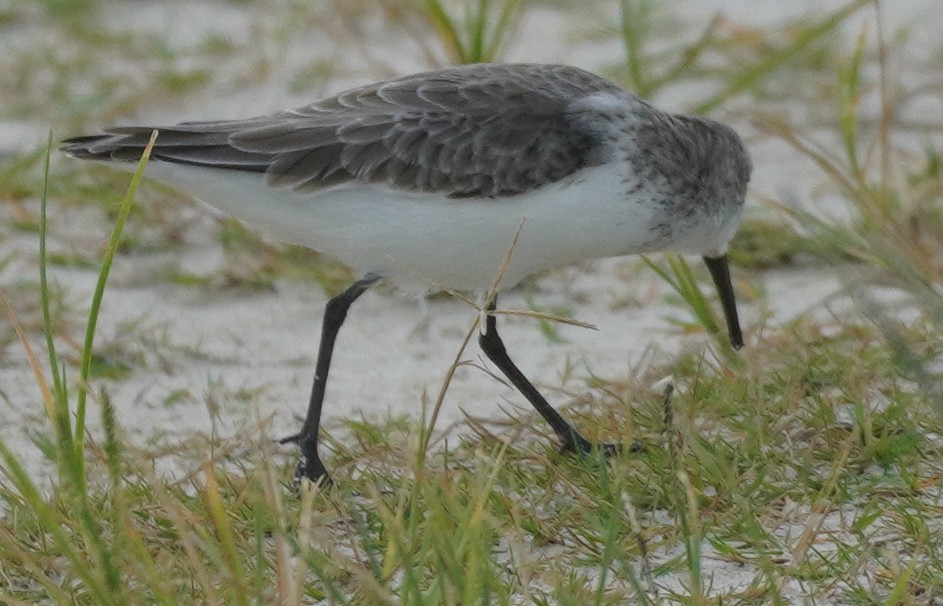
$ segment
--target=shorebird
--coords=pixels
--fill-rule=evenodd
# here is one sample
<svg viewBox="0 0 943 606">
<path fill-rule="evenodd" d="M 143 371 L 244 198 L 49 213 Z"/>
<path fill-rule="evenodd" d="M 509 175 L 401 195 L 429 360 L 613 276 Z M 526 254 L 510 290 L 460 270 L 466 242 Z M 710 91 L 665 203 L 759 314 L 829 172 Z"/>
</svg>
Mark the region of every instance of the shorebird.
<svg viewBox="0 0 943 606">
<path fill-rule="evenodd" d="M 376 282 L 385 279 L 404 289 L 421 292 L 440 288 L 486 294 L 504 260 L 502 288 L 510 287 L 532 273 L 581 260 L 662 251 L 702 255 L 717 288 L 733 347 L 743 344 L 726 252 L 739 221 L 751 170 L 750 159 L 736 131 L 710 119 L 662 111 L 590 72 L 569 66 L 530 64 L 477 64 L 430 71 L 355 88 L 299 108 L 249 119 L 189 122 L 168 126 L 122 126 L 61 142 L 68 155 L 133 169 L 155 128 L 159 132 L 146 174 L 276 237 L 332 255 L 358 271 L 362 277 L 326 304 L 312 391 L 301 432 L 283 441 L 299 443 L 301 454 L 295 476 L 317 481 L 328 477 L 318 452 L 319 427 L 335 339 L 351 304 Z M 554 409 L 512 361 L 497 330 L 495 314 L 489 313 L 479 333 L 480 348 L 552 427 L 566 451 L 588 454 L 595 447 Z M 482 302 L 487 312 L 495 312 L 498 298 L 493 294 Z"/>
</svg>

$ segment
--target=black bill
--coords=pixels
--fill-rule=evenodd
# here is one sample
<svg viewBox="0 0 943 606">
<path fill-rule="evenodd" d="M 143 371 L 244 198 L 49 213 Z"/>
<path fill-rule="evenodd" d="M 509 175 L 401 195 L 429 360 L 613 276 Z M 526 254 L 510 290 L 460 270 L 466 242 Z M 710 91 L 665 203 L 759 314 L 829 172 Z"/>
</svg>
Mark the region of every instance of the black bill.
<svg viewBox="0 0 943 606">
<path fill-rule="evenodd" d="M 737 309 L 734 291 L 732 286 L 727 256 L 723 255 L 718 257 L 703 257 L 715 284 L 723 309 L 727 324 L 731 345 L 736 349 L 740 349 L 744 344 Z"/>
</svg>

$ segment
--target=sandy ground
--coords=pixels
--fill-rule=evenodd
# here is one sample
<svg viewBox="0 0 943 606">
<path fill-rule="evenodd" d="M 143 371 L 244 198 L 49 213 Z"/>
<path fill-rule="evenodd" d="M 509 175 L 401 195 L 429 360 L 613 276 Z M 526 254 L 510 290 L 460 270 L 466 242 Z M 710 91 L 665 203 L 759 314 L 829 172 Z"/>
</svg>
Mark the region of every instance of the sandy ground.
<svg viewBox="0 0 943 606">
<path fill-rule="evenodd" d="M 254 425 L 258 418 L 270 419 L 272 436 L 292 434 L 307 401 L 325 296 L 315 284 L 281 280 L 273 292 L 207 292 L 147 280 L 145 276 L 165 259 L 138 254 L 118 257 L 106 296 L 98 333 L 98 344 L 120 341 L 131 325 L 142 340 L 157 339 L 162 345 L 129 347 L 147 360 L 131 376 L 107 385 L 121 422 L 135 442 L 146 443 L 157 434 L 217 431 L 226 436 Z M 571 382 L 593 374 L 618 377 L 630 371 L 651 348 L 669 352 L 698 345 L 698 340 L 681 337 L 665 318 L 690 318 L 684 309 L 666 302 L 667 286 L 647 271 L 637 280 L 624 279 L 637 260 L 603 260 L 553 273 L 526 296 L 542 308 L 566 307 L 576 319 L 595 325 L 598 331 L 561 326 L 562 343 L 549 342 L 531 319 L 502 320 L 500 329 L 513 357 L 537 385 L 560 387 L 561 375 L 570 364 L 578 369 Z M 372 290 L 355 304 L 338 342 L 326 405 L 326 419 L 355 416 L 375 419 L 404 412 L 416 413 L 434 397 L 476 313 L 466 304 L 453 300 L 418 301 L 386 290 Z M 125 28 L 150 27 L 180 44 L 212 28 L 237 33 L 247 26 L 244 15 L 227 3 L 118 3 L 108 18 Z M 5 401 L 0 433 L 32 465 L 42 460 L 24 428 L 41 428 L 37 388 L 19 344 L 8 346 L 0 376 Z M 306 98 L 279 98 L 278 73 L 272 83 L 221 98 L 211 90 L 192 101 L 145 108 L 133 119 L 154 122 L 255 114 L 303 102 Z M 760 282 L 768 298 L 753 306 L 741 300 L 743 320 L 748 333 L 761 308 L 770 307 L 775 322 L 803 313 L 837 290 L 838 282 L 809 269 L 749 278 Z M 442 413 L 441 428 L 461 419 L 464 411 L 483 418 L 501 417 L 507 407 L 528 406 L 521 396 L 479 369 L 464 366 L 453 380 Z M 211 275 L 225 264 L 208 209 L 195 205 L 178 266 L 197 275 Z M 797 190 L 798 176 L 810 168 L 786 161 L 787 149 L 765 142 L 755 155 L 754 199 L 788 186 L 795 200 L 808 200 L 811 192 Z M 100 245 L 110 228 L 96 217 L 52 206 L 50 250 L 87 250 Z M 570 62 L 591 68 L 619 56 L 618 44 L 609 49 L 571 43 L 550 48 L 518 45 L 510 50 L 508 60 Z M 6 283 L 37 272 L 35 236 L 10 234 L 0 245 L 13 259 L 0 275 Z M 91 270 L 51 268 L 51 279 L 64 287 L 69 302 L 82 310 L 88 305 L 97 275 Z M 523 30 L 555 33 L 540 39 L 573 40 L 558 12 L 537 10 L 528 17 Z M 20 124 L 2 126 L 26 144 L 30 128 L 45 129 L 47 124 Z M 780 19 L 780 13 L 744 11 L 744 23 Z M 502 296 L 504 308 L 527 308 L 520 292 Z M 364 76 L 331 83 L 331 91 L 372 77 Z M 222 407 L 215 422 L 206 404 L 208 395 Z M 477 345 L 473 343 L 462 359 L 480 361 Z M 347 57 L 354 75 L 370 69 Z M 684 107 L 684 98 L 667 99 L 661 105 Z M 53 177 L 57 166 L 73 161 L 60 155 L 54 158 Z M 240 393 L 258 393 L 256 398 L 231 397 Z M 404 62 L 403 72 L 423 67 Z M 392 42 L 381 37 L 376 41 L 380 48 Z M 38 353 L 44 350 L 37 338 L 32 344 Z M 172 28 L 170 23 L 188 23 L 186 28 Z M 749 212 L 765 212 L 753 204 Z M 167 405 L 182 393 L 190 395 Z"/>
<path fill-rule="evenodd" d="M 307 400 L 325 296 L 316 285 L 281 279 L 272 292 L 191 291 L 184 287 L 141 281 L 155 261 L 144 254 L 118 257 L 101 316 L 98 343 L 114 342 L 133 329 L 143 361 L 128 378 L 107 385 L 129 440 L 148 445 L 158 436 L 215 431 L 222 435 L 257 430 L 257 418 L 267 419 L 264 428 L 274 438 L 294 432 Z M 605 260 L 565 269 L 544 278 L 526 295 L 541 307 L 566 306 L 576 319 L 594 324 L 598 330 L 560 327 L 564 342 L 548 342 L 531 319 L 504 319 L 500 329 L 513 357 L 538 386 L 560 387 L 562 374 L 569 364 L 578 369 L 565 387 L 574 388 L 590 373 L 611 377 L 625 376 L 651 348 L 668 352 L 702 346 L 700 338 L 681 336 L 666 319 L 687 316 L 684 309 L 666 302 L 667 286 L 647 271 L 631 281 L 624 278 L 634 260 Z M 383 290 L 372 290 L 354 306 L 339 339 L 326 404 L 326 422 L 352 416 L 376 419 L 403 412 L 418 413 L 424 401 L 433 400 L 476 312 L 456 300 L 417 301 Z M 754 275 L 734 269 L 737 279 L 757 287 L 763 298 L 740 302 L 749 345 L 760 316 L 771 327 L 802 314 L 849 308 L 833 297 L 842 284 L 827 268 L 803 267 Z M 773 212 L 757 202 L 767 196 L 840 213 L 840 208 L 817 190 L 821 177 L 781 145 L 758 139 L 750 125 L 734 116 L 722 116 L 747 135 L 755 165 L 748 212 Z M 0 355 L 0 435 L 35 472 L 49 471 L 32 440 L 33 432 L 46 432 L 37 387 L 20 345 L 13 342 Z M 622 54 L 618 44 L 587 45 L 566 34 L 568 23 L 549 11 L 536 10 L 524 24 L 523 39 L 531 35 L 536 44 L 517 44 L 508 52 L 507 60 L 565 62 L 592 68 L 615 61 Z M 240 30 L 248 25 L 235 4 L 154 2 L 125 3 L 110 16 L 133 27 L 167 27 L 168 35 L 187 36 L 202 27 Z M 208 94 L 180 104 L 143 108 L 135 120 L 171 121 L 256 114 L 306 101 L 286 93 L 276 82 L 263 89 Z M 467 413 L 486 418 L 504 418 L 509 407 L 527 407 L 522 396 L 479 369 L 466 366 L 460 370 L 449 389 L 439 426 L 444 428 Z M 767 25 L 821 6 L 822 2 L 724 1 L 676 3 L 682 19 L 701 23 L 721 7 L 733 23 Z M 206 275 L 225 263 L 215 237 L 211 214 L 196 206 L 179 266 Z M 885 2 L 888 30 L 915 25 L 914 37 L 929 39 L 942 16 L 938 0 Z M 0 257 L 13 259 L 0 268 L 0 285 L 9 285 L 36 272 L 36 238 L 8 231 L 0 245 Z M 51 216 L 51 247 L 98 246 L 106 228 L 86 216 Z M 84 310 L 97 277 L 92 270 L 53 268 L 51 278 L 64 287 L 68 300 Z M 47 122 L 0 123 L 0 143 L 25 148 L 35 147 L 46 137 Z M 347 55 L 353 76 L 331 81 L 330 91 L 378 76 Z M 668 90 L 657 102 L 664 107 L 684 107 L 687 90 Z M 910 111 L 943 114 L 940 99 L 918 99 Z M 215 422 L 205 402 L 207 394 L 221 395 L 219 420 Z M 521 292 L 504 295 L 503 307 L 526 308 Z M 400 73 L 423 67 L 416 59 L 390 62 Z M 472 344 L 462 359 L 480 361 L 477 345 Z M 286 58 L 286 72 L 297 55 L 310 49 L 293 49 Z M 396 42 L 379 37 L 377 54 Z M 170 16 L 168 7 L 189 13 L 186 19 Z M 30 342 L 45 363 L 38 337 Z M 52 169 L 62 165 L 70 160 L 57 155 Z M 98 422 L 93 406 L 90 422 L 94 432 Z M 247 398 L 224 396 L 247 392 L 256 394 Z M 552 401 L 563 402 L 559 393 L 550 392 Z M 329 55 L 323 44 L 312 51 Z M 170 20 L 188 28 L 169 28 Z M 189 395 L 168 404 L 182 391 Z"/>
</svg>

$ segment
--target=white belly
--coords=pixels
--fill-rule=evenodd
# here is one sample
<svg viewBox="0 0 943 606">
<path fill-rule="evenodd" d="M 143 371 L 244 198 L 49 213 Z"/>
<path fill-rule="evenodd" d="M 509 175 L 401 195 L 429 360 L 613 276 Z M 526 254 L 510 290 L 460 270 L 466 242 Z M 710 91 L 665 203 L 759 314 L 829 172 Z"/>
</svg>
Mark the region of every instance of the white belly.
<svg viewBox="0 0 943 606">
<path fill-rule="evenodd" d="M 480 291 L 490 288 L 519 228 L 520 232 L 500 286 L 506 289 L 533 272 L 585 259 L 608 257 L 660 249 L 650 228 L 659 209 L 653 204 L 626 200 L 624 183 L 610 164 L 589 169 L 529 194 L 499 199 L 449 199 L 430 194 L 406 192 L 373 185 L 350 185 L 303 195 L 266 186 L 261 175 L 154 162 L 147 169 L 147 175 L 174 187 L 270 235 L 330 255 L 360 271 L 377 273 L 409 290 L 426 290 L 441 286 L 459 290 Z"/>
</svg>

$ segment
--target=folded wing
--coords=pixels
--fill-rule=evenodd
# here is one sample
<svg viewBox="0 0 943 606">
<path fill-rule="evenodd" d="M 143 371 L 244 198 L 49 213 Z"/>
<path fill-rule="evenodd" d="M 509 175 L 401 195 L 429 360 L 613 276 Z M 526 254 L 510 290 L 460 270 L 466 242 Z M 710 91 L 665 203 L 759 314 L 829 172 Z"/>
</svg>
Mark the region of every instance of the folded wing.
<svg viewBox="0 0 943 606">
<path fill-rule="evenodd" d="M 578 101 L 595 94 L 625 95 L 619 87 L 577 68 L 545 65 L 495 65 L 481 64 L 419 74 L 358 88 L 301 108 L 246 120 L 184 123 L 160 129 L 152 160 L 262 173 L 270 185 L 302 192 L 319 190 L 350 182 L 383 183 L 392 187 L 447 194 L 453 197 L 513 196 L 561 179 L 585 167 L 605 161 L 599 123 L 608 119 L 599 108 Z M 116 127 L 101 134 L 64 140 L 62 149 L 75 157 L 119 161 L 138 161 L 153 127 Z"/>
</svg>

